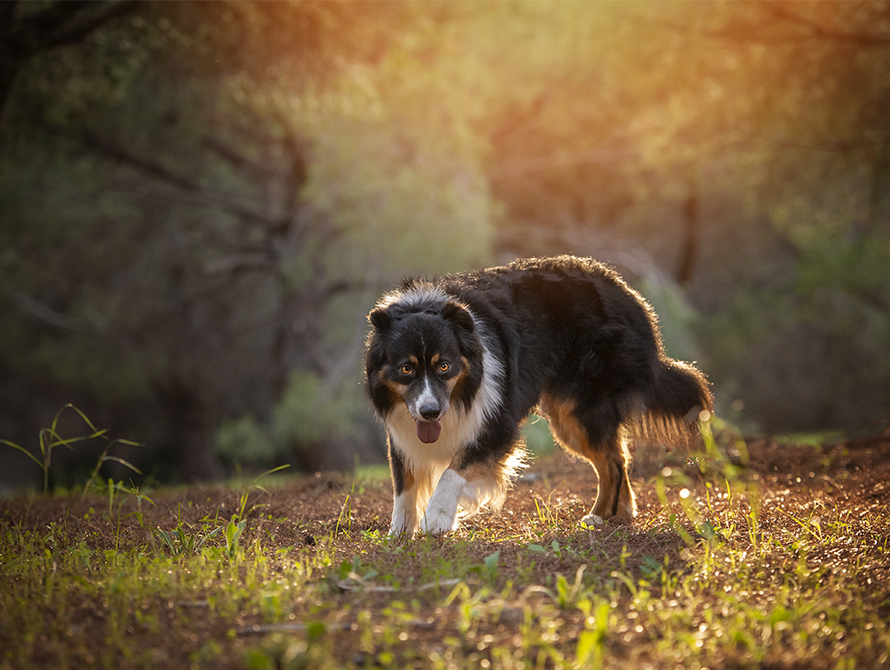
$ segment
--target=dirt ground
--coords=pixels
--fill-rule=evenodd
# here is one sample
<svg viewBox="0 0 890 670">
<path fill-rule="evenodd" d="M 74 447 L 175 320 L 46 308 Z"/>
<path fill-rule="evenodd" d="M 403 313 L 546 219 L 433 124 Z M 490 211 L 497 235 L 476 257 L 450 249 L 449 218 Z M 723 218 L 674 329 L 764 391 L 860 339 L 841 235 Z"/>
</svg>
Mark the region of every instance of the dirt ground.
<svg viewBox="0 0 890 670">
<path fill-rule="evenodd" d="M 779 442 L 770 438 L 747 438 L 748 462 L 743 476 L 759 490 L 761 523 L 789 525 L 781 510 L 800 510 L 817 507 L 857 515 L 890 515 L 890 427 L 880 434 L 818 446 Z M 359 542 L 364 531 L 387 532 L 392 505 L 391 483 L 377 479 L 356 482 L 351 474 L 330 472 L 301 477 L 250 491 L 248 519 L 259 516 L 259 530 L 271 519 L 290 519 L 293 524 L 274 523 L 274 538 L 278 546 L 311 546 L 319 539 L 334 533 L 343 540 Z M 145 540 L 145 527 L 170 530 L 178 521 L 195 526 L 214 515 L 225 521 L 240 508 L 242 488 L 219 485 L 202 485 L 149 492 L 155 505 L 141 504 L 142 527 L 130 513 L 137 508 L 133 496 L 123 501 L 114 534 L 107 516 L 86 514 L 90 508 L 101 510 L 108 505 L 107 497 L 56 496 L 2 501 L 7 522 L 36 529 L 64 521 L 72 536 L 83 536 L 92 549 L 106 550 L 130 534 L 136 542 Z M 596 476 L 588 465 L 558 452 L 534 460 L 509 494 L 500 515 L 481 514 L 465 521 L 460 532 L 515 531 L 517 524 L 541 526 L 542 515 L 548 515 L 560 526 L 573 527 L 588 513 L 596 491 Z M 667 453 L 662 449 L 639 448 L 635 454 L 632 479 L 640 512 L 636 523 L 642 525 L 661 506 L 652 481 L 666 466 L 686 473 L 693 491 L 701 476 L 698 468 L 682 450 Z M 890 584 L 890 556 L 883 566 L 875 565 L 877 583 Z M 90 534 L 78 532 L 79 523 L 99 532 Z M 542 535 L 548 541 L 553 529 Z"/>
<path fill-rule="evenodd" d="M 170 488 L 149 493 L 155 505 L 141 504 L 142 524 L 131 513 L 138 509 L 134 495 L 124 499 L 114 522 L 105 514 L 91 512 L 109 508 L 108 496 L 58 496 L 6 500 L 2 502 L 4 523 L 24 529 L 42 530 L 53 524 L 64 526 L 68 536 L 99 552 L 134 543 L 165 550 L 151 529 L 172 530 L 180 521 L 184 527 L 199 527 L 215 516 L 225 523 L 242 505 L 241 493 L 249 491 L 249 522 L 243 544 L 262 538 L 276 547 L 309 551 L 330 537 L 336 562 L 366 555 L 365 561 L 386 561 L 391 552 L 369 550 L 369 535 L 387 533 L 392 502 L 390 481 L 380 478 L 365 478 L 339 473 L 321 473 L 274 483 L 264 490 L 222 486 Z M 863 567 L 856 572 L 873 595 L 874 606 L 885 619 L 890 618 L 890 556 L 886 555 L 887 538 L 875 535 L 875 528 L 887 530 L 890 513 L 890 428 L 879 434 L 816 447 L 761 438 L 746 439 L 747 463 L 740 476 L 748 493 L 746 505 L 757 504 L 762 531 L 792 539 L 802 534 L 799 519 L 821 515 L 824 524 L 843 521 L 848 527 L 844 541 L 830 543 L 810 553 L 807 560 L 838 571 L 855 561 Z M 611 528 L 589 535 L 578 530 L 578 522 L 590 510 L 597 483 L 592 468 L 559 452 L 535 460 L 510 493 L 500 515 L 479 515 L 465 521 L 457 537 L 474 539 L 470 562 L 480 563 L 495 550 L 500 554 L 499 568 L 508 574 L 518 563 L 529 542 L 504 542 L 519 532 L 541 545 L 595 542 L 607 553 L 627 552 L 628 570 L 638 572 L 645 556 L 667 556 L 672 566 L 682 565 L 684 547 L 675 532 L 657 532 L 667 513 L 657 494 L 656 477 L 668 469 L 681 478 L 666 490 L 674 510 L 681 487 L 691 489 L 699 499 L 720 487 L 708 488 L 701 466 L 684 452 L 642 447 L 636 453 L 632 478 L 640 513 L 635 525 L 648 528 L 646 532 L 621 532 L 618 538 Z M 165 633 L 166 649 L 155 659 L 174 667 L 185 666 L 205 641 L 229 639 L 234 654 L 255 639 L 251 631 L 262 631 L 263 619 L 256 611 L 244 611 L 227 620 L 194 618 L 186 629 L 172 625 Z M 421 648 L 440 639 L 456 615 L 437 610 L 436 624 L 418 624 L 409 643 Z M 538 562 L 533 579 L 547 579 L 546 574 L 575 574 L 576 562 L 569 556 L 548 555 Z M 391 576 L 402 583 L 411 583 L 417 576 L 394 555 Z M 352 595 L 345 586 L 329 596 L 333 608 L 350 603 Z M 84 602 L 83 616 L 98 623 L 104 618 L 99 604 Z M 719 515 L 729 509 L 726 497 L 715 496 L 710 512 Z M 880 524 L 856 523 L 856 519 L 884 519 Z M 36 665 L 53 662 L 38 655 L 32 659 Z M 448 538 L 437 540 L 445 553 L 448 549 Z M 392 594 L 380 594 L 381 608 Z M 344 631 L 343 645 L 352 644 Z M 239 667 L 239 661 L 221 665 Z"/>
</svg>

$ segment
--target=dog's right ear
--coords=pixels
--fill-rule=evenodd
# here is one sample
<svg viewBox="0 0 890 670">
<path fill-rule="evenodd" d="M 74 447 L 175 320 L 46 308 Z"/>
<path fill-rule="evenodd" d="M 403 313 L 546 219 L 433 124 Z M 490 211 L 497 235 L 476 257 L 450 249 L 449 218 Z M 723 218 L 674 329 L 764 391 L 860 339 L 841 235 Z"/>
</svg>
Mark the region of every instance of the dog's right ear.
<svg viewBox="0 0 890 670">
<path fill-rule="evenodd" d="M 368 317 L 371 324 L 377 331 L 385 332 L 391 328 L 393 321 L 393 316 L 388 308 L 382 307 L 377 307 L 371 311 Z"/>
<path fill-rule="evenodd" d="M 455 301 L 449 300 L 442 309 L 442 316 L 446 319 L 454 322 L 471 334 L 474 329 L 474 323 L 473 318 L 469 311 L 462 305 Z"/>
</svg>

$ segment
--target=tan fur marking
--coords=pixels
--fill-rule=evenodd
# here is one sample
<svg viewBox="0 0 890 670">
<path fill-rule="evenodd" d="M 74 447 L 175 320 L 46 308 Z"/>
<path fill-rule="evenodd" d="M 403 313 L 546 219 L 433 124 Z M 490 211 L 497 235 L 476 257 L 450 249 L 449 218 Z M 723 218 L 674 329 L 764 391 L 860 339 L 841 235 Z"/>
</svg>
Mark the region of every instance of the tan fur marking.
<svg viewBox="0 0 890 670">
<path fill-rule="evenodd" d="M 457 464 L 453 462 L 451 467 L 468 481 L 475 481 L 480 480 L 495 484 L 499 481 L 498 475 L 500 468 L 497 467 L 493 468 L 488 464 L 476 463 L 464 468 L 453 467 Z M 460 454 L 455 460 L 459 460 Z"/>
<path fill-rule="evenodd" d="M 415 479 L 413 470 L 406 467 L 402 467 L 404 483 L 403 492 L 414 488 L 415 484 Z"/>
<path fill-rule="evenodd" d="M 464 382 L 468 376 L 469 364 L 466 358 L 462 358 L 463 364 L 459 373 L 447 381 L 446 383 L 448 390 L 449 398 L 451 397 L 458 385 Z"/>
<path fill-rule="evenodd" d="M 577 420 L 574 414 L 576 406 L 573 400 L 561 400 L 547 394 L 542 394 L 539 404 L 539 411 L 549 422 L 557 442 L 566 449 L 592 462 L 594 457 L 592 449 L 588 439 L 586 431 Z"/>
<path fill-rule="evenodd" d="M 457 375 L 445 381 L 450 395 L 456 387 L 460 381 L 466 378 L 468 373 L 464 367 Z"/>
<path fill-rule="evenodd" d="M 387 368 L 385 367 L 377 373 L 378 380 L 391 391 L 395 397 L 395 399 L 404 402 L 404 395 L 407 391 L 408 387 L 405 385 L 395 383 L 386 376 Z"/>
</svg>

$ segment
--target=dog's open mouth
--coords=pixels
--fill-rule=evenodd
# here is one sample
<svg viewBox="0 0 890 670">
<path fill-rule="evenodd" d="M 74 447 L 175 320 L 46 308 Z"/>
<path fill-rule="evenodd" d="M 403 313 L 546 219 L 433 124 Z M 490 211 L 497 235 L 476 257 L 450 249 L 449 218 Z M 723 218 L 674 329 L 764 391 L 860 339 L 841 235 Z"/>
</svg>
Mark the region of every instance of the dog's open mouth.
<svg viewBox="0 0 890 670">
<path fill-rule="evenodd" d="M 428 444 L 435 443 L 438 439 L 441 432 L 441 424 L 439 420 L 429 421 L 417 420 L 417 435 L 421 442 Z"/>
</svg>

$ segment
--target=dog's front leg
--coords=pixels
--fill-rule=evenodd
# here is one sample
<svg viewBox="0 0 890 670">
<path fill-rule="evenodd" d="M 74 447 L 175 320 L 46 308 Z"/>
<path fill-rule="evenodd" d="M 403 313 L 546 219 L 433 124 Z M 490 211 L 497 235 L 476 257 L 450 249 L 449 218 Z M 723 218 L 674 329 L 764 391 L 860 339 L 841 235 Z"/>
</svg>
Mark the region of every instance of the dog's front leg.
<svg viewBox="0 0 890 670">
<path fill-rule="evenodd" d="M 390 446 L 389 454 L 393 485 L 393 508 L 391 524 L 389 534 L 413 536 L 420 526 L 419 514 L 426 506 L 432 490 L 434 473 L 428 466 L 420 465 L 405 460 L 398 450 Z"/>
<path fill-rule="evenodd" d="M 448 468 L 442 475 L 428 504 L 422 522 L 422 528 L 425 533 L 439 535 L 454 530 L 457 524 L 457 509 L 467 483 L 467 480 L 452 468 Z"/>
<path fill-rule="evenodd" d="M 418 495 L 419 483 L 412 470 L 408 468 L 402 455 L 390 444 L 389 455 L 393 487 L 393 510 L 389 535 L 413 535 L 418 525 L 417 521 Z"/>
<path fill-rule="evenodd" d="M 417 526 L 417 508 L 416 495 L 411 495 L 417 492 L 414 490 L 394 494 L 393 510 L 391 524 L 389 532 L 390 535 L 407 535 L 410 537 L 414 532 Z"/>
</svg>

